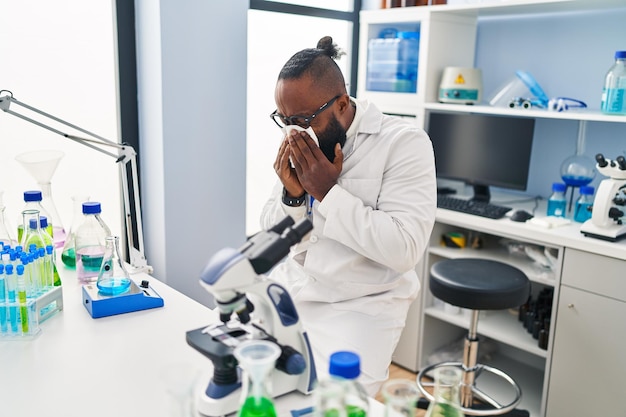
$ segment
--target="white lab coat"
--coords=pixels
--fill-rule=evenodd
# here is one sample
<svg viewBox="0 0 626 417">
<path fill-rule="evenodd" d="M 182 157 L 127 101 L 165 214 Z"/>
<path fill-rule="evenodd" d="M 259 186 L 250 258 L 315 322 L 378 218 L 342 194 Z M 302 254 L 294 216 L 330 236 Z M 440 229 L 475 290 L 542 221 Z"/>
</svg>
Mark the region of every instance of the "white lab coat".
<svg viewBox="0 0 626 417">
<path fill-rule="evenodd" d="M 344 160 L 342 171 L 337 183 L 321 202 L 314 201 L 312 207 L 288 207 L 282 203 L 282 185 L 279 180 L 262 212 L 261 225 L 263 229 L 269 228 L 287 215 L 291 215 L 296 221 L 307 215 L 311 217 L 314 228 L 302 242 L 294 246 L 288 258 L 271 271 L 270 276 L 285 286 L 293 298 L 313 348 L 318 372 L 323 377 L 327 372 L 328 357 L 336 350 L 354 350 L 361 356 L 362 375 L 360 379 L 371 395 L 375 395 L 380 385 L 387 377 L 387 370 L 405 322 L 409 305 L 417 295 L 420 285 L 415 269 L 427 246 L 434 222 L 436 205 L 436 183 L 433 150 L 427 134 L 406 119 L 384 115 L 372 104 L 365 101 L 353 100 L 357 105 L 359 125 L 351 128 L 349 134 L 356 128 L 356 136 L 349 137 L 343 148 Z"/>
</svg>

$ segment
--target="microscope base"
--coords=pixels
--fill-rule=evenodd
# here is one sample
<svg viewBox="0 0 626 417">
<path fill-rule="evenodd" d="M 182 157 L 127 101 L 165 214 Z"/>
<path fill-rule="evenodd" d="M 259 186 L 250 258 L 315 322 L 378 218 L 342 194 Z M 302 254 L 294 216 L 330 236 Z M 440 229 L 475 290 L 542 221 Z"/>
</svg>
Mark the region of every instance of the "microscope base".
<svg viewBox="0 0 626 417">
<path fill-rule="evenodd" d="M 626 225 L 614 225 L 603 227 L 599 227 L 592 222 L 592 220 L 587 220 L 581 227 L 580 232 L 585 235 L 585 236 L 614 242 L 626 237 Z"/>
</svg>

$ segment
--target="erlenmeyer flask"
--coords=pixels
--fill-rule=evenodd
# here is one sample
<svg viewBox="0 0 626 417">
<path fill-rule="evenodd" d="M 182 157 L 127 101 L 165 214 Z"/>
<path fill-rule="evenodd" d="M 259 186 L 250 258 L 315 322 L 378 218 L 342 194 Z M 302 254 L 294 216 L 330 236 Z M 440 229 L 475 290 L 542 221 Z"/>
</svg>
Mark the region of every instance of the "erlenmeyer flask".
<svg viewBox="0 0 626 417">
<path fill-rule="evenodd" d="M 271 374 L 276 362 L 281 352 L 280 348 L 274 343 L 263 340 L 251 340 L 242 343 L 235 348 L 234 355 L 244 372 L 244 381 L 243 381 L 241 402 L 238 417 L 276 417 L 276 412 L 273 400 L 271 394 Z"/>
<path fill-rule="evenodd" d="M 435 400 L 429 404 L 425 417 L 463 417 L 464 415 L 461 410 L 459 390 L 462 374 L 461 369 L 451 366 L 443 366 L 435 369 L 434 374 L 435 383 L 434 394 Z"/>
<path fill-rule="evenodd" d="M 90 197 L 86 195 L 76 195 L 72 197 L 73 205 L 73 218 L 71 226 L 68 233 L 67 233 L 61 257 L 61 259 L 64 265 L 70 268 L 75 268 L 76 264 L 75 243 L 75 234 L 83 219 L 82 210 L 82 203 L 88 201 Z"/>
<path fill-rule="evenodd" d="M 118 295 L 124 293 L 129 289 L 131 281 L 127 271 L 120 256 L 119 249 L 119 236 L 106 236 L 106 247 L 102 263 L 97 280 L 97 286 L 100 292 L 105 295 Z"/>
<path fill-rule="evenodd" d="M 0 190 L 0 241 L 4 245 L 9 245 L 12 249 L 17 245 L 17 241 L 11 231 L 11 227 L 8 225 L 7 220 L 5 214 L 5 207 L 3 202 L 3 198 L 4 190 Z M 2 247 L 0 247 L 0 251 L 2 251 Z"/>
<path fill-rule="evenodd" d="M 51 184 L 51 179 L 60 161 L 64 155 L 63 151 L 53 150 L 46 150 L 42 151 L 35 151 L 23 153 L 14 158 L 30 173 L 40 186 L 43 198 L 41 203 L 50 218 L 48 220 L 54 229 L 52 234 L 56 248 L 60 248 L 64 245 L 66 233 L 52 197 Z"/>
</svg>

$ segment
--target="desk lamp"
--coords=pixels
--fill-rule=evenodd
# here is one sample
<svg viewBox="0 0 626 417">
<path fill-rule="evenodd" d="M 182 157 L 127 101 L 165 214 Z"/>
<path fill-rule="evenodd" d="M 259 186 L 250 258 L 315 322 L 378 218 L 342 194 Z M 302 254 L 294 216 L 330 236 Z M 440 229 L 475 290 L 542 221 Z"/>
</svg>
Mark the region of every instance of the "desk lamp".
<svg viewBox="0 0 626 417">
<path fill-rule="evenodd" d="M 144 253 L 144 244 L 141 211 L 137 176 L 136 153 L 133 147 L 125 143 L 115 142 L 95 134 L 17 100 L 9 90 L 0 90 L 0 109 L 8 113 L 60 135 L 111 157 L 119 164 L 122 181 L 124 204 L 124 211 L 127 241 L 129 250 L 129 256 L 132 273 L 141 272 L 152 273 L 152 267 L 148 265 Z M 33 119 L 10 109 L 12 103 L 81 132 L 91 138 L 81 137 L 65 133 L 52 127 L 47 124 Z M 137 228 L 137 246 L 136 246 L 132 228 L 133 220 Z M 133 214 L 131 207 L 131 197 L 134 204 L 135 210 Z M 128 177 L 128 165 L 130 165 L 131 181 Z M 132 188 L 132 194 L 129 189 L 129 184 Z M 107 147 L 113 149 L 108 151 Z"/>
</svg>

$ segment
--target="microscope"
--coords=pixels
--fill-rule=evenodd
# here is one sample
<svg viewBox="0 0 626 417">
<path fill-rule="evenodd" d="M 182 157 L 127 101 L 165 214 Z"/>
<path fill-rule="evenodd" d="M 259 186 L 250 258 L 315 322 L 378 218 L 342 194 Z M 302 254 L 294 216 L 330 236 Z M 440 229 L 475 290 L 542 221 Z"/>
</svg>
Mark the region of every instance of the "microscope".
<svg viewBox="0 0 626 417">
<path fill-rule="evenodd" d="M 586 236 L 611 241 L 616 241 L 626 236 L 626 227 L 623 223 L 623 217 L 625 214 L 624 207 L 626 204 L 626 158 L 620 155 L 614 160 L 608 160 L 601 154 L 596 154 L 596 166 L 599 172 L 608 177 L 601 182 L 593 204 L 592 217 L 582 225 L 580 231 Z"/>
<path fill-rule="evenodd" d="M 315 365 L 307 334 L 302 328 L 295 306 L 286 289 L 264 276 L 289 253 L 291 246 L 299 242 L 313 227 L 311 222 L 306 218 L 296 223 L 289 215 L 272 228 L 254 235 L 239 249 L 227 248 L 220 250 L 210 259 L 201 275 L 200 283 L 215 299 L 220 318 L 220 322 L 186 332 L 186 342 L 213 362 L 213 373 L 207 386 L 203 386 L 197 397 L 197 409 L 200 414 L 212 417 L 223 416 L 237 411 L 242 393 L 242 380 L 241 369 L 234 355 L 235 347 L 247 340 L 267 340 L 276 344 L 282 349 L 272 374 L 272 395 L 276 397 L 296 390 L 305 394 L 312 392 L 316 379 Z"/>
</svg>

